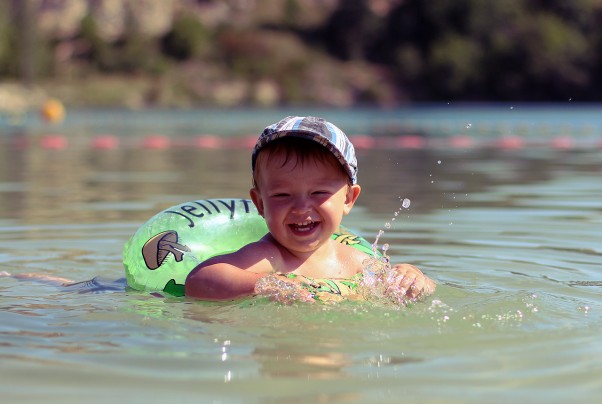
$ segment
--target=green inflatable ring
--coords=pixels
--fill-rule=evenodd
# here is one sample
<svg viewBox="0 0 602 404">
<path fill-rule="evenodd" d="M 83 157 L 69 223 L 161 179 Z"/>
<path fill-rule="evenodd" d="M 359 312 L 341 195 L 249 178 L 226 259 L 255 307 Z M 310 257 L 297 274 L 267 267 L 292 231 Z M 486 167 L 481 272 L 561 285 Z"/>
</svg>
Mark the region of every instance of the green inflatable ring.
<svg viewBox="0 0 602 404">
<path fill-rule="evenodd" d="M 123 249 L 123 260 L 128 287 L 141 291 L 161 291 L 176 296 L 183 296 L 186 277 L 198 264 L 214 256 L 233 252 L 250 243 L 258 240 L 268 232 L 265 221 L 258 213 L 251 200 L 243 199 L 211 199 L 186 202 L 163 210 L 144 223 L 126 243 Z M 361 237 L 341 228 L 332 238 L 369 254 L 373 252 L 371 244 Z"/>
</svg>

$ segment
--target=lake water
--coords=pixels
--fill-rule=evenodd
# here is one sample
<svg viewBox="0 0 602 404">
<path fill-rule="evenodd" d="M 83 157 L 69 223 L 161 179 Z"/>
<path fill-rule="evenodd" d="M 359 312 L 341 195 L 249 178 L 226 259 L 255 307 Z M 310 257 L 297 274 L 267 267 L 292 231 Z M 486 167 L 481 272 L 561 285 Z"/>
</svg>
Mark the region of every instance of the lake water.
<svg viewBox="0 0 602 404">
<path fill-rule="evenodd" d="M 120 249 L 140 224 L 164 208 L 192 199 L 247 196 L 250 183 L 250 135 L 256 137 L 264 126 L 290 113 L 316 113 L 338 124 L 357 140 L 362 196 L 344 223 L 372 242 L 380 229 L 393 261 L 416 264 L 439 284 L 435 296 L 404 309 L 353 302 L 331 305 L 280 305 L 253 298 L 233 303 L 209 303 L 180 298 L 162 298 L 118 287 L 102 293 L 0 276 L 0 385 L 4 402 L 199 402 L 222 403 L 277 402 L 593 402 L 602 398 L 602 108 L 595 106 L 441 106 L 398 110 L 304 111 L 70 111 L 66 123 L 50 127 L 30 116 L 21 126 L 0 125 L 0 270 L 15 275 L 35 272 L 82 281 L 98 276 L 110 281 L 124 276 Z M 200 134 L 218 136 L 213 148 L 198 140 Z M 401 208 L 400 197 L 412 200 L 409 209 Z"/>
</svg>

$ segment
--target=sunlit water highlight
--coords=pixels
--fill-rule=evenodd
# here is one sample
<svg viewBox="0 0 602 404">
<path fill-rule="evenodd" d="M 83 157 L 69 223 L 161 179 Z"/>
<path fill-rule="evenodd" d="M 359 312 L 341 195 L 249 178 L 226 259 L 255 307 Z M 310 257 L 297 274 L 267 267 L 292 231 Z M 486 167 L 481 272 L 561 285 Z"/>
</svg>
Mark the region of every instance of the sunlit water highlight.
<svg viewBox="0 0 602 404">
<path fill-rule="evenodd" d="M 0 381 L 5 402 L 163 402 L 167 400 L 210 402 L 512 402 L 594 402 L 602 396 L 602 344 L 599 337 L 602 324 L 602 157 L 599 150 L 368 150 L 358 151 L 362 196 L 345 224 L 385 250 L 392 263 L 409 262 L 421 268 L 439 284 L 435 296 L 407 307 L 353 301 L 330 305 L 298 303 L 284 306 L 259 297 L 234 303 L 209 303 L 177 298 L 163 298 L 119 288 L 103 293 L 82 293 L 84 286 L 66 288 L 7 277 L 0 278 Z M 82 281 L 101 275 L 107 284 L 123 276 L 121 248 L 137 227 L 155 212 L 179 202 L 201 198 L 246 196 L 249 185 L 248 150 L 71 150 L 57 151 L 0 149 L 0 270 L 14 274 L 36 272 Z M 400 207 L 406 197 L 412 205 Z"/>
</svg>

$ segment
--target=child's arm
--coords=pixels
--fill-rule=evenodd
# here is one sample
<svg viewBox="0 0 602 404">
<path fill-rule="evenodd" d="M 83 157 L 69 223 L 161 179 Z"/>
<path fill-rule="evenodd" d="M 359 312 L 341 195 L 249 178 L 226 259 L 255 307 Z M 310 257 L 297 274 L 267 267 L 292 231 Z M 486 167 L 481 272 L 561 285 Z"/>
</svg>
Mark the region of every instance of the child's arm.
<svg viewBox="0 0 602 404">
<path fill-rule="evenodd" d="M 198 298 L 206 300 L 229 300 L 252 295 L 255 289 L 255 285 L 260 278 L 267 275 L 253 272 L 239 268 L 227 263 L 222 262 L 218 262 L 211 264 L 210 262 L 199 265 L 189 274 L 185 283 L 185 292 L 186 296 Z"/>
<path fill-rule="evenodd" d="M 231 300 L 252 295 L 254 294 L 256 284 L 259 279 L 273 272 L 272 257 L 277 255 L 269 243 L 262 240 L 248 245 L 233 253 L 214 257 L 200 264 L 190 272 L 185 283 L 185 295 L 206 300 Z"/>
<path fill-rule="evenodd" d="M 399 275 L 400 281 L 399 287 L 405 291 L 405 296 L 411 299 L 417 299 L 425 297 L 433 293 L 436 288 L 436 284 L 416 267 L 410 264 L 396 264 L 393 268 Z"/>
</svg>

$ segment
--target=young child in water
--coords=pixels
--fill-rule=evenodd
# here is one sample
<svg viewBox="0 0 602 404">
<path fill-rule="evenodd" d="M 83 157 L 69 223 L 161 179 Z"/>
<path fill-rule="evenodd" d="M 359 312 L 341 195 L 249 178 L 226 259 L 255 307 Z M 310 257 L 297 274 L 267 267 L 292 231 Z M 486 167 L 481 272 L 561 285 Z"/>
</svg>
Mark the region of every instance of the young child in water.
<svg viewBox="0 0 602 404">
<path fill-rule="evenodd" d="M 300 279 L 315 278 L 348 279 L 362 272 L 362 262 L 369 257 L 365 253 L 330 238 L 338 230 L 343 217 L 350 212 L 362 189 L 357 183 L 357 162 L 353 145 L 342 131 L 334 125 L 320 118 L 312 117 L 288 117 L 264 129 L 252 153 L 253 185 L 249 193 L 260 215 L 265 218 L 269 231 L 263 238 L 232 253 L 211 258 L 197 266 L 188 276 L 185 285 L 186 296 L 209 300 L 230 300 L 255 294 L 258 281 L 269 276 L 276 276 L 281 284 L 302 290 Z M 408 300 L 421 298 L 435 292 L 435 283 L 411 264 L 399 264 L 392 267 L 399 282 L 398 289 L 402 290 Z M 311 301 L 312 296 L 300 293 L 304 300 Z"/>
</svg>

